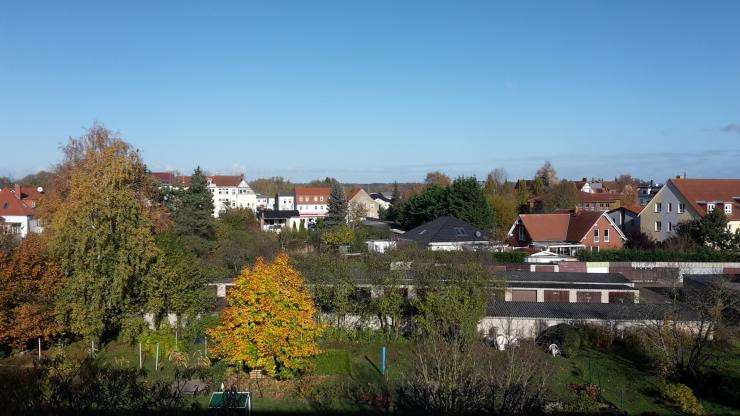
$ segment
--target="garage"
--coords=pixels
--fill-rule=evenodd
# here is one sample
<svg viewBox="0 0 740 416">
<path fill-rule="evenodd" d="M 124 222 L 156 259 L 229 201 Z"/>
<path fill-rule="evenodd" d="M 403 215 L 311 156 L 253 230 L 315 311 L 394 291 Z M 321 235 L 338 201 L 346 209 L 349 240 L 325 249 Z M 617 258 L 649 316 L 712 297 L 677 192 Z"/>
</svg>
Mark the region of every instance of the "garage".
<svg viewBox="0 0 740 416">
<path fill-rule="evenodd" d="M 512 297 L 512 301 L 519 302 L 537 302 L 537 290 L 511 290 Z"/>
</svg>

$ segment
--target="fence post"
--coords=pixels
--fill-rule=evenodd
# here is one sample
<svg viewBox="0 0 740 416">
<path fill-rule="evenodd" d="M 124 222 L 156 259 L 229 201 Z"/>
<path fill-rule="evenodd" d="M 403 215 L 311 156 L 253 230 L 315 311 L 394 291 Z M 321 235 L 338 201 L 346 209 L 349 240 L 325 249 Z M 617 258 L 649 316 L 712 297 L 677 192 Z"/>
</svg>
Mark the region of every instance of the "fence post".
<svg viewBox="0 0 740 416">
<path fill-rule="evenodd" d="M 386 354 L 387 350 L 386 346 L 383 346 L 382 349 L 382 374 L 385 375 L 386 373 Z"/>
<path fill-rule="evenodd" d="M 141 369 L 143 365 L 142 348 L 142 344 L 140 341 L 139 346 L 139 368 Z"/>
<path fill-rule="evenodd" d="M 155 366 L 155 371 L 158 371 L 159 352 L 159 343 L 157 343 L 156 346 Z"/>
<path fill-rule="evenodd" d="M 41 359 L 41 339 L 39 336 L 38 341 L 38 360 L 40 363 Z"/>
</svg>

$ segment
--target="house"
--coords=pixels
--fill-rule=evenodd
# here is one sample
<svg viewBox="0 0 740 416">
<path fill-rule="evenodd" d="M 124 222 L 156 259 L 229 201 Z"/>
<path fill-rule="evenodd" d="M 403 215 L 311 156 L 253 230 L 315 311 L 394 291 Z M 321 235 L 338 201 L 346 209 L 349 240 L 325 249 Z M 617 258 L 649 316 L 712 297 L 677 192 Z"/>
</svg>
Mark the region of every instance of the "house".
<svg viewBox="0 0 740 416">
<path fill-rule="evenodd" d="M 274 209 L 276 199 L 274 197 L 270 197 L 260 194 L 256 194 L 256 202 L 257 210 L 270 210 Z"/>
<path fill-rule="evenodd" d="M 621 203 L 622 195 L 618 193 L 597 192 L 591 193 L 581 191 L 579 194 L 579 201 L 578 208 L 584 211 L 600 211 L 604 212 L 615 209 L 620 207 Z"/>
<path fill-rule="evenodd" d="M 308 220 L 305 218 L 301 218 L 299 212 L 296 210 L 263 210 L 258 213 L 258 217 L 260 224 L 260 228 L 264 231 L 280 232 L 287 227 L 292 229 L 299 230 L 303 227 L 305 230 L 308 226 Z"/>
<path fill-rule="evenodd" d="M 484 231 L 468 223 L 451 216 L 443 216 L 419 226 L 400 235 L 399 238 L 400 242 L 413 243 L 434 251 L 450 251 L 488 249 L 491 245 Z"/>
<path fill-rule="evenodd" d="M 248 208 L 256 212 L 258 206 L 256 193 L 250 187 L 242 175 L 234 175 L 230 176 L 218 175 L 206 176 L 207 186 L 213 196 L 214 207 L 213 216 L 218 217 L 220 212 L 229 207 L 236 208 Z M 165 188 L 186 189 L 191 182 L 191 177 L 179 175 L 174 172 L 151 172 L 152 176 L 159 181 L 160 187 Z"/>
<path fill-rule="evenodd" d="M 44 192 L 43 188 L 23 187 L 17 184 L 13 187 L 7 187 L 0 189 L 0 220 L 1 225 L 12 234 L 23 238 L 30 233 L 41 233 L 43 230 L 43 224 L 38 215 L 37 210 L 38 204 Z"/>
<path fill-rule="evenodd" d="M 614 181 L 607 181 L 603 179 L 599 179 L 593 178 L 589 181 L 586 177 L 579 181 L 575 181 L 575 185 L 579 191 L 587 193 L 619 193 L 619 185 Z"/>
<path fill-rule="evenodd" d="M 508 235 L 513 241 L 513 245 L 520 247 L 528 247 L 564 255 L 573 256 L 580 250 L 585 249 L 589 250 L 616 249 L 622 248 L 626 238 L 621 230 L 605 212 L 600 212 L 575 210 L 569 213 L 537 214 L 520 214 L 510 229 Z"/>
<path fill-rule="evenodd" d="M 369 193 L 370 197 L 378 204 L 379 208 L 386 210 L 391 207 L 392 201 L 392 194 L 385 192 L 381 193 Z"/>
<path fill-rule="evenodd" d="M 506 281 L 505 301 L 510 302 L 582 303 L 639 303 L 639 291 L 632 282 L 619 273 L 532 272 L 525 272 L 511 271 L 509 272 L 498 272 L 495 276 Z"/>
<path fill-rule="evenodd" d="M 311 218 L 313 219 L 325 217 L 328 212 L 328 202 L 331 189 L 327 187 L 295 187 L 295 209 L 299 212 L 301 217 Z"/>
<path fill-rule="evenodd" d="M 643 209 L 639 213 L 641 231 L 657 241 L 663 241 L 675 235 L 675 226 L 681 222 L 697 219 L 716 209 L 722 210 L 728 220 L 728 229 L 733 233 L 740 229 L 740 179 L 689 179 L 682 177 L 668 180 Z"/>
<path fill-rule="evenodd" d="M 347 199 L 348 203 L 348 209 L 350 215 L 354 212 L 359 212 L 358 209 L 365 213 L 361 218 L 353 218 L 356 220 L 363 220 L 367 218 L 379 218 L 379 204 L 361 187 L 350 192 Z"/>
<path fill-rule="evenodd" d="M 291 192 L 279 192 L 275 194 L 274 205 L 274 210 L 296 210 L 295 203 L 295 195 Z"/>
<path fill-rule="evenodd" d="M 639 213 L 643 207 L 637 206 L 627 206 L 625 207 L 621 207 L 608 211 L 607 213 L 614 223 L 627 235 L 640 231 L 639 218 Z"/>
<path fill-rule="evenodd" d="M 637 191 L 638 204 L 641 206 L 645 206 L 657 193 L 662 187 L 662 185 L 656 183 L 652 180 L 649 181 L 651 182 L 638 186 Z"/>
</svg>

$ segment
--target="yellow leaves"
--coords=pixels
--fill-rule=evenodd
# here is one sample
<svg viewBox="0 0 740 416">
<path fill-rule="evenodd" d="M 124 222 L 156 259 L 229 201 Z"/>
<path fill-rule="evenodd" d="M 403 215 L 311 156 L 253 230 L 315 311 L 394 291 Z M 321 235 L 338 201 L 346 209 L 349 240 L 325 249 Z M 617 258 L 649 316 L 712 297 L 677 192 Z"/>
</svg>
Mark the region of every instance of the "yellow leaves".
<svg viewBox="0 0 740 416">
<path fill-rule="evenodd" d="M 290 266 L 288 255 L 280 254 L 272 264 L 266 264 L 260 257 L 252 269 L 245 268 L 235 282 L 235 288 L 226 296 L 230 306 L 221 314 L 224 323 L 208 332 L 216 344 L 213 350 L 213 354 L 235 364 L 242 361 L 251 368 L 262 367 L 268 374 L 289 377 L 297 371 L 301 371 L 305 364 L 305 358 L 318 354 L 319 350 L 316 340 L 323 330 L 323 326 L 317 323 L 315 317 L 317 311 L 305 286 L 302 276 Z"/>
</svg>

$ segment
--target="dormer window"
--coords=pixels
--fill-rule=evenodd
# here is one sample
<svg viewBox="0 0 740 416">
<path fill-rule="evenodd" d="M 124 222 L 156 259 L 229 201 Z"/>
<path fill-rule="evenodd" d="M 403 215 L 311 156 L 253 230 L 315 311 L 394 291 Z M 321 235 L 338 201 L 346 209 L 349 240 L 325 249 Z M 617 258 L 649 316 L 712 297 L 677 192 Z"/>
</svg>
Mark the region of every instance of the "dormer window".
<svg viewBox="0 0 740 416">
<path fill-rule="evenodd" d="M 457 237 L 458 236 L 467 236 L 467 234 L 464 228 L 460 227 L 456 227 L 455 229 Z"/>
<path fill-rule="evenodd" d="M 713 212 L 715 208 L 715 204 L 713 203 L 708 203 L 707 206 L 707 211 L 708 213 Z"/>
<path fill-rule="evenodd" d="M 732 204 L 730 203 L 725 203 L 724 206 L 724 213 L 727 214 L 731 214 L 732 212 Z"/>
</svg>

